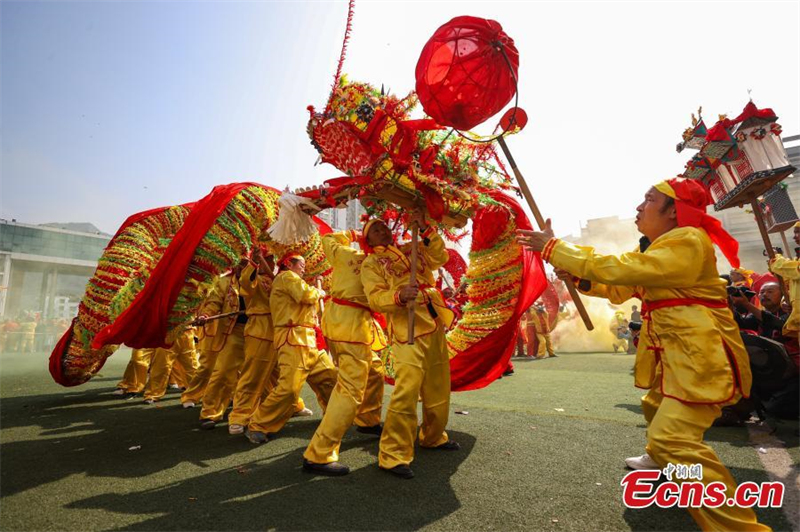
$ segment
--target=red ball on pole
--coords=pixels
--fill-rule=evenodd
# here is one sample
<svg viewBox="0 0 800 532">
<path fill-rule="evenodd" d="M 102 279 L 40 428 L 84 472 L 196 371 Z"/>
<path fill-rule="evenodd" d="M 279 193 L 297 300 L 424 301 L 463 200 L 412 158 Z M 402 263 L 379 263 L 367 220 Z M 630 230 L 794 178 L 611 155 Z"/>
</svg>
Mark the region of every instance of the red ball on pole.
<svg viewBox="0 0 800 532">
<path fill-rule="evenodd" d="M 462 130 L 468 130 L 483 122 L 501 110 L 515 96 L 519 54 L 513 41 L 496 21 L 468 16 L 461 16 L 453 19 L 439 28 L 425 45 L 416 67 L 416 91 L 425 112 L 440 124 Z"/>
</svg>

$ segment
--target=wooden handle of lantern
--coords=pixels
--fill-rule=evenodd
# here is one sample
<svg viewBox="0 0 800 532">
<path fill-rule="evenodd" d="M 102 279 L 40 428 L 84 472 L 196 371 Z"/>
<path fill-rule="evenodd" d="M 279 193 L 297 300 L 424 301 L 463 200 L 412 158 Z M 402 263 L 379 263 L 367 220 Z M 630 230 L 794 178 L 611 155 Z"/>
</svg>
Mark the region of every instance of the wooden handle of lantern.
<svg viewBox="0 0 800 532">
<path fill-rule="evenodd" d="M 414 224 L 412 228 L 411 253 L 410 266 L 411 267 L 409 282 L 410 285 L 416 285 L 416 281 L 418 260 L 418 240 L 419 228 L 417 224 Z M 408 345 L 414 345 L 415 315 L 415 300 L 412 300 L 407 303 L 408 313 Z"/>
<path fill-rule="evenodd" d="M 498 138 L 498 142 L 506 157 L 511 167 L 519 185 L 520 189 L 528 204 L 540 229 L 544 231 L 545 225 L 545 220 L 538 208 L 530 190 L 513 157 L 502 135 Z M 595 329 L 586 309 L 574 284 L 570 279 L 564 283 L 588 331 Z"/>
<path fill-rule="evenodd" d="M 757 199 L 755 198 L 751 200 L 751 204 L 756 221 L 770 262 L 775 258 L 775 254 L 763 216 L 763 213 Z M 783 296 L 787 302 L 791 300 L 786 285 L 781 276 L 774 274 L 780 284 Z"/>
</svg>

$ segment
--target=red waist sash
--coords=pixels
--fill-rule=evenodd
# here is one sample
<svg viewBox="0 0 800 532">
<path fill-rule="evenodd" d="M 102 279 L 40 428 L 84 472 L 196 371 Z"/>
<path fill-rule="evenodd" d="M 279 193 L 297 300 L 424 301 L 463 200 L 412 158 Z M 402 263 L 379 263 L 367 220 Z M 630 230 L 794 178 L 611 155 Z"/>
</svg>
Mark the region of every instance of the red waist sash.
<svg viewBox="0 0 800 532">
<path fill-rule="evenodd" d="M 384 316 L 381 313 L 375 312 L 368 306 L 360 303 L 348 300 L 332 297 L 332 302 L 339 305 L 346 306 L 354 308 L 358 308 L 367 311 L 378 323 L 383 329 L 387 329 L 387 323 Z"/>
</svg>

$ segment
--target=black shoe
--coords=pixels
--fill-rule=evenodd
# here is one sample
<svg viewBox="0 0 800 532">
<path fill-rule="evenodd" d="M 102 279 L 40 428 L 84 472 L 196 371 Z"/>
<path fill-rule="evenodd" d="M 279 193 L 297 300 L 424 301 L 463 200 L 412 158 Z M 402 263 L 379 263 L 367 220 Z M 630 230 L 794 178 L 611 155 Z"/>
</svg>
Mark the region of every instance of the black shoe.
<svg viewBox="0 0 800 532">
<path fill-rule="evenodd" d="M 514 370 L 510 370 L 503 372 L 502 376 L 510 376 L 514 374 Z"/>
<path fill-rule="evenodd" d="M 216 422 L 214 420 L 206 419 L 207 420 L 202 420 L 200 424 L 200 428 L 204 430 L 212 430 L 216 427 Z"/>
<path fill-rule="evenodd" d="M 254 444 L 266 444 L 269 440 L 269 435 L 263 432 L 257 431 L 252 431 L 248 429 L 245 429 L 244 434 L 249 441 Z"/>
<path fill-rule="evenodd" d="M 378 424 L 373 426 L 357 426 L 356 430 L 360 433 L 373 435 L 379 437 L 382 435 L 382 424 Z"/>
<path fill-rule="evenodd" d="M 457 451 L 461 449 L 460 444 L 457 442 L 450 440 L 442 444 L 435 447 L 431 447 L 428 449 L 434 450 L 453 451 Z"/>
<path fill-rule="evenodd" d="M 408 465 L 399 465 L 392 468 L 379 468 L 382 470 L 404 479 L 410 479 L 414 478 L 414 473 Z"/>
<path fill-rule="evenodd" d="M 303 462 L 303 470 L 310 473 L 328 476 L 342 476 L 347 475 L 350 471 L 349 467 L 338 462 L 327 463 L 325 464 L 314 463 L 304 459 Z"/>
</svg>

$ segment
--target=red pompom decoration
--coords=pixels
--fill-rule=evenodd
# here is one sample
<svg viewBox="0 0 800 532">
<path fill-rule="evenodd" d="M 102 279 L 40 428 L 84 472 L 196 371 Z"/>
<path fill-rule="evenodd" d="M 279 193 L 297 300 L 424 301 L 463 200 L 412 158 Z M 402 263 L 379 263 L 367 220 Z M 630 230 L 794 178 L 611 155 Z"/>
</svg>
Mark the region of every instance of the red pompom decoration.
<svg viewBox="0 0 800 532">
<path fill-rule="evenodd" d="M 516 91 L 515 79 L 518 71 L 519 55 L 513 41 L 496 21 L 468 16 L 461 16 L 453 19 L 439 28 L 424 47 L 416 67 L 416 91 L 425 112 L 440 124 L 466 130 L 473 128 L 498 112 L 511 100 Z"/>
</svg>

